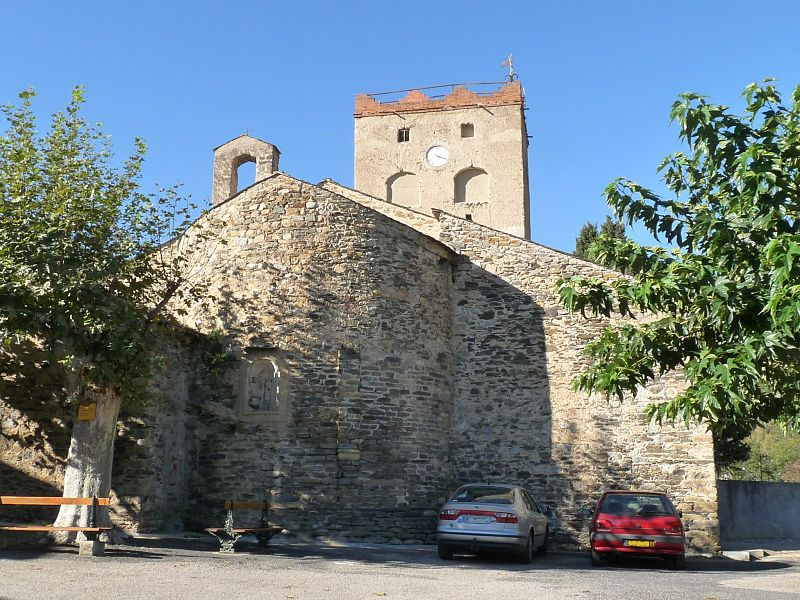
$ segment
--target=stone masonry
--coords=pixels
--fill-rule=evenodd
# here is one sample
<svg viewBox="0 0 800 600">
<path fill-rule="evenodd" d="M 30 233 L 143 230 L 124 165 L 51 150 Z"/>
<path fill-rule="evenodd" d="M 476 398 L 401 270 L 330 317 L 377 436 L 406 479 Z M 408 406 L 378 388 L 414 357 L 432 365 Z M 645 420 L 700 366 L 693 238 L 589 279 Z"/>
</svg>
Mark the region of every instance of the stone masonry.
<svg viewBox="0 0 800 600">
<path fill-rule="evenodd" d="M 570 383 L 586 362 L 581 350 L 607 322 L 566 313 L 553 291 L 557 278 L 577 273 L 613 278 L 620 274 L 438 209 L 426 214 L 327 181 L 314 186 L 273 170 L 254 184 L 216 203 L 174 248 L 189 254 L 192 278 L 208 287 L 205 303 L 171 306 L 180 327 L 164 335 L 164 367 L 152 387 L 158 401 L 143 408 L 129 407 L 121 418 L 115 456 L 113 517 L 118 527 L 133 531 L 197 530 L 222 523 L 224 500 L 271 500 L 274 519 L 296 536 L 408 543 L 433 541 L 437 509 L 458 484 L 470 481 L 500 481 L 524 484 L 550 512 L 551 540 L 560 547 L 586 547 L 588 524 L 580 512 L 606 488 L 664 489 L 679 503 L 692 549 L 711 553 L 719 548 L 712 440 L 703 429 L 648 424 L 643 410 L 648 401 L 671 397 L 682 383 L 667 377 L 619 404 L 576 392 Z M 74 410 L 59 400 L 59 383 L 34 375 L 48 372 L 36 348 L 26 350 L 33 357 L 3 356 L 38 368 L 0 385 L 0 468 L 4 493 L 30 494 L 58 489 Z M 232 165 L 244 150 L 218 149 Z M 252 154 L 266 143 L 237 138 Z M 197 233 L 202 229 L 216 232 L 210 239 Z"/>
<path fill-rule="evenodd" d="M 530 205 L 528 189 L 528 138 L 524 114 L 524 98 L 521 83 L 515 81 L 506 83 L 492 93 L 475 93 L 463 86 L 456 86 L 441 99 L 430 97 L 420 90 L 412 90 L 396 102 L 380 101 L 384 96 L 357 95 L 355 111 L 355 143 L 354 186 L 357 190 L 430 215 L 433 209 L 439 209 L 527 239 L 530 235 Z M 471 182 L 482 189 L 474 198 L 458 198 L 458 181 L 471 173 L 479 176 Z M 449 153 L 442 164 L 428 162 L 427 153 L 435 147 Z M 398 184 L 404 191 L 396 197 L 389 197 L 390 189 Z M 400 129 L 409 134 L 402 143 L 398 138 Z"/>
<path fill-rule="evenodd" d="M 586 363 L 581 350 L 608 321 L 567 314 L 554 292 L 557 279 L 577 273 L 612 278 L 620 275 L 571 256 L 442 212 L 431 218 L 325 181 L 322 185 L 438 238 L 460 255 L 454 271 L 454 330 L 455 382 L 451 453 L 454 481 L 493 480 L 521 482 L 554 511 L 554 536 L 566 546 L 587 545 L 586 523 L 579 509 L 592 503 L 603 489 L 661 489 L 671 494 L 683 512 L 690 542 L 696 549 L 714 550 L 718 543 L 713 447 L 710 435 L 699 427 L 664 426 L 648 423 L 643 411 L 648 402 L 670 397 L 682 384 L 674 378 L 661 380 L 622 404 L 572 391 L 571 380 Z"/>
</svg>

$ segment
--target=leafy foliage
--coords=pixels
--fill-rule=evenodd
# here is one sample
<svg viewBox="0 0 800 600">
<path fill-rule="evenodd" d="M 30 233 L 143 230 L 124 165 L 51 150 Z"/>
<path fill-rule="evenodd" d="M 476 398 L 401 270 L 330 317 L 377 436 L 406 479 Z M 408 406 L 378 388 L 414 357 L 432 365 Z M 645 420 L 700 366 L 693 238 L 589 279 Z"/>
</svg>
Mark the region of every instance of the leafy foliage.
<svg viewBox="0 0 800 600">
<path fill-rule="evenodd" d="M 747 442 L 747 438 L 751 434 L 751 430 L 743 430 L 738 428 L 731 424 L 728 425 L 715 431 L 713 436 L 715 465 L 718 479 L 729 472 L 735 464 L 748 460 L 750 457 L 750 447 Z"/>
<path fill-rule="evenodd" d="M 574 254 L 580 258 L 589 260 L 589 248 L 599 234 L 597 225 L 591 222 L 587 222 L 582 227 L 576 239 Z"/>
<path fill-rule="evenodd" d="M 620 221 L 614 220 L 608 215 L 600 228 L 594 223 L 588 222 L 582 227 L 576 240 L 576 244 L 574 254 L 580 258 L 587 260 L 595 260 L 594 252 L 592 249 L 592 245 L 599 236 L 617 238 L 626 238 L 625 224 Z"/>
<path fill-rule="evenodd" d="M 597 278 L 571 277 L 557 283 L 562 302 L 572 310 L 609 316 L 613 313 L 634 318 L 646 313 L 652 318 L 610 326 L 585 349 L 594 363 L 576 379 L 577 388 L 621 397 L 638 389 L 659 375 L 681 368 L 688 386 L 672 400 L 648 407 L 650 418 L 706 422 L 714 433 L 730 427 L 747 432 L 760 423 L 775 421 L 786 427 L 800 427 L 800 188 L 800 85 L 794 91 L 787 107 L 770 81 L 748 86 L 743 93 L 746 105 L 742 116 L 734 115 L 727 106 L 713 104 L 694 92 L 681 95 L 672 107 L 671 118 L 680 125 L 680 138 L 687 148 L 666 158 L 658 167 L 671 197 L 663 197 L 632 181 L 620 177 L 605 190 L 606 198 L 616 217 L 630 224 L 637 222 L 674 249 L 641 246 L 628 239 L 606 238 L 597 243 L 597 260 L 627 275 L 611 283 Z"/>
<path fill-rule="evenodd" d="M 188 228 L 191 208 L 178 194 L 176 187 L 160 191 L 159 195 L 145 195 L 138 190 L 140 173 L 146 145 L 137 138 L 133 155 L 116 167 L 108 137 L 80 116 L 85 92 L 76 87 L 66 110 L 53 115 L 49 131 L 42 135 L 37 132 L 32 90 L 20 94 L 21 104 L 1 107 L 9 126 L 0 139 L 0 338 L 8 344 L 16 338 L 31 337 L 43 340 L 80 384 L 97 384 L 131 392 L 148 370 L 151 357 L 151 328 L 170 297 L 193 292 L 186 282 L 184 260 L 176 253 L 166 257 L 164 243 Z"/>
<path fill-rule="evenodd" d="M 731 479 L 758 481 L 781 481 L 800 482 L 800 433 L 785 431 L 771 423 L 758 428 L 746 439 L 745 444 L 748 450 L 746 457 L 727 466 L 723 471 L 724 476 Z"/>
</svg>

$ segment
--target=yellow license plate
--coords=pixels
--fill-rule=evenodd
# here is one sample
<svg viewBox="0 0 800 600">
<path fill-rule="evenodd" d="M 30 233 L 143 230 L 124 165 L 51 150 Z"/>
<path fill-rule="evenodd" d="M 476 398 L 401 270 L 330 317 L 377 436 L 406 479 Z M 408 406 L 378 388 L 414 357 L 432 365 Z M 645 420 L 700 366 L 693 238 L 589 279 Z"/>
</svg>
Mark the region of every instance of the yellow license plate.
<svg viewBox="0 0 800 600">
<path fill-rule="evenodd" d="M 624 540 L 624 546 L 629 547 L 651 548 L 655 546 L 655 542 L 651 540 Z"/>
</svg>

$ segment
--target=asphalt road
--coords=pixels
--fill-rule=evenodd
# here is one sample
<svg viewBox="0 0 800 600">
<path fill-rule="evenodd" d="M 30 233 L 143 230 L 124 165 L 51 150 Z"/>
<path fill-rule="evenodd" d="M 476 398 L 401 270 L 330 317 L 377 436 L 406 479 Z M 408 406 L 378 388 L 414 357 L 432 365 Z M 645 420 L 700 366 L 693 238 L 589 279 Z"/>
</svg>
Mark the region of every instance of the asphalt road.
<svg viewBox="0 0 800 600">
<path fill-rule="evenodd" d="M 246 544 L 235 556 L 222 556 L 205 542 L 142 540 L 127 544 L 108 546 L 104 557 L 81 558 L 73 548 L 59 548 L 41 552 L 0 550 L 0 598 L 5 600 L 125 598 L 153 600 L 159 598 L 199 598 L 210 600 L 233 598 L 259 598 L 289 600 L 388 599 L 524 599 L 605 598 L 617 600 L 662 598 L 711 600 L 800 598 L 800 554 L 779 555 L 751 563 L 719 559 L 689 559 L 686 572 L 669 571 L 659 561 L 639 560 L 616 562 L 601 568 L 592 568 L 586 555 L 553 552 L 529 565 L 516 564 L 501 557 L 458 557 L 452 561 L 441 561 L 432 547 L 379 547 L 365 548 L 278 544 L 264 550 Z"/>
</svg>

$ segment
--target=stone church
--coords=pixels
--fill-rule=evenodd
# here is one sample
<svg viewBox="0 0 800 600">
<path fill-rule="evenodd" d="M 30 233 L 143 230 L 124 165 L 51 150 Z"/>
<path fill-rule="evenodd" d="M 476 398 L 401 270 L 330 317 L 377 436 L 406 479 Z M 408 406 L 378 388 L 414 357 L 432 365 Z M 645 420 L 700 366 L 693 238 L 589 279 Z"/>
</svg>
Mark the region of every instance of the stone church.
<svg viewBox="0 0 800 600">
<path fill-rule="evenodd" d="M 180 341 L 171 340 L 163 374 L 155 384 L 167 401 L 125 415 L 121 421 L 114 468 L 114 519 L 119 526 L 132 531 L 197 529 L 220 524 L 222 501 L 271 499 L 274 519 L 295 536 L 387 542 L 425 542 L 433 539 L 437 507 L 459 483 L 479 481 L 522 483 L 548 511 L 552 543 L 562 547 L 586 546 L 588 522 L 580 512 L 605 489 L 629 487 L 666 490 L 682 509 L 691 547 L 706 552 L 719 548 L 712 439 L 704 429 L 649 424 L 642 409 L 650 401 L 669 398 L 681 381 L 661 380 L 621 404 L 574 391 L 570 381 L 587 364 L 581 350 L 608 321 L 568 314 L 553 291 L 558 278 L 579 273 L 614 279 L 619 274 L 531 241 L 525 103 L 521 83 L 513 80 L 484 92 L 464 86 L 410 90 L 401 97 L 358 95 L 355 108 L 355 190 L 326 179 L 315 186 L 280 171 L 277 147 L 244 134 L 215 149 L 212 206 L 175 247 L 191 257 L 191 277 L 208 287 L 207 302 L 171 308 L 186 332 Z M 19 444 L 20 432 L 49 429 L 43 411 L 13 409 L 3 402 L 0 466 L 8 481 L 57 486 L 63 461 L 59 444 Z M 238 179 L 240 165 L 255 162 L 255 182 L 245 188 Z M 204 348 L 213 339 L 223 351 L 215 354 Z M 197 232 L 215 231 L 210 240 Z"/>
</svg>

